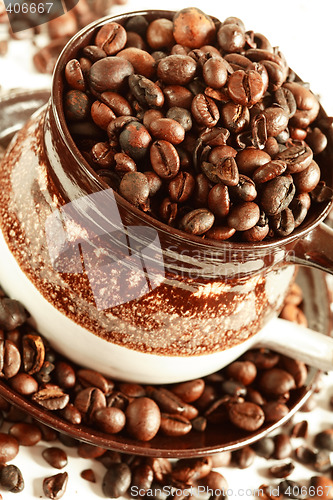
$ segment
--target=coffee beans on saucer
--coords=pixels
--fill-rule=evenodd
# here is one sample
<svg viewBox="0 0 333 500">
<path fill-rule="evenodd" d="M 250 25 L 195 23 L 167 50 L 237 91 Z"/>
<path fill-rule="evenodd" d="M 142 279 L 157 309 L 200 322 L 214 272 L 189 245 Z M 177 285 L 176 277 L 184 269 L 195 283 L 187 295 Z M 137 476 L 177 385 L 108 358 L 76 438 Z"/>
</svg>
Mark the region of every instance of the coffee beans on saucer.
<svg viewBox="0 0 333 500">
<path fill-rule="evenodd" d="M 313 203 L 322 200 L 322 191 L 331 199 L 333 191 L 325 185 L 320 156 L 328 145 L 323 122 L 318 119 L 319 103 L 315 95 L 296 76 L 277 47 L 272 47 L 266 36 L 246 30 L 241 19 L 229 18 L 222 22 L 212 18 L 196 8 L 184 8 L 169 19 L 162 17 L 151 20 L 141 15 L 132 16 L 123 24 L 113 21 L 104 24 L 67 65 L 64 71 L 64 108 L 69 130 L 85 159 L 100 177 L 130 203 L 151 216 L 186 233 L 208 239 L 255 242 L 288 236 L 304 221 Z"/>
</svg>

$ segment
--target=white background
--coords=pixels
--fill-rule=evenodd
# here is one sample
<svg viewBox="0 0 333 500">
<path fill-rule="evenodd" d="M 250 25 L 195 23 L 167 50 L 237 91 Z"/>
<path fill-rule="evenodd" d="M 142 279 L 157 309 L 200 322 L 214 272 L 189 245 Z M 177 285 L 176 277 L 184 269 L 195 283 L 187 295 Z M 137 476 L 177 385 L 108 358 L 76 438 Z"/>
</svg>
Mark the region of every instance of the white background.
<svg viewBox="0 0 333 500">
<path fill-rule="evenodd" d="M 186 2 L 182 0 L 172 0 L 158 4 L 154 0 L 128 1 L 127 5 L 113 8 L 113 13 L 156 8 L 175 10 L 190 6 L 196 6 L 222 20 L 229 16 L 238 16 L 245 22 L 246 28 L 265 34 L 273 45 L 278 45 L 286 57 L 289 64 L 305 81 L 311 82 L 311 89 L 321 97 L 321 101 L 329 115 L 333 115 L 333 69 L 332 60 L 333 4 L 332 0 L 241 0 L 218 2 L 214 0 Z M 4 58 L 0 58 L 0 84 L 3 89 L 22 87 L 29 88 L 50 87 L 50 76 L 40 75 L 34 71 L 31 55 L 35 49 L 28 42 L 11 42 L 8 55 Z M 101 480 L 105 470 L 100 464 L 77 458 L 75 449 L 68 449 L 69 463 L 65 470 L 69 473 L 69 483 L 63 499 L 102 499 Z M 48 444 L 42 443 L 31 449 L 22 447 L 18 457 L 12 462 L 20 467 L 25 479 L 26 487 L 19 497 L 28 500 L 43 497 L 42 486 L 42 478 L 57 473 L 46 464 L 41 457 L 41 452 Z M 233 492 L 230 498 L 252 498 L 252 494 L 243 490 L 257 488 L 263 483 L 271 482 L 267 475 L 268 462 L 257 457 L 254 467 L 240 471 L 229 467 L 223 471 Z M 332 425 L 333 415 L 328 409 L 328 398 L 333 395 L 333 375 L 324 377 L 324 387 L 318 401 L 317 409 L 310 414 L 298 414 L 296 419 L 309 418 L 311 435 L 319 430 Z M 305 481 L 315 473 L 298 465 L 290 479 Z M 92 467 L 97 475 L 97 483 L 94 485 L 83 480 L 79 475 L 81 470 Z M 11 493 L 3 493 L 4 498 L 11 498 Z M 6 32 L 0 25 L 0 36 Z"/>
</svg>

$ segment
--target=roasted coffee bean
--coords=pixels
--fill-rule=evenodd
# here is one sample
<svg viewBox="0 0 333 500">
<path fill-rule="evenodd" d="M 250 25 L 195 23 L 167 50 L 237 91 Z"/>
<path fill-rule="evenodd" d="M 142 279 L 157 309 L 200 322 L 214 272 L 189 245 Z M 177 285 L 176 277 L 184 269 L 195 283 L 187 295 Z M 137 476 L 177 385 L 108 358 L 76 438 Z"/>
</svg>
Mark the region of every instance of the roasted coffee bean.
<svg viewBox="0 0 333 500">
<path fill-rule="evenodd" d="M 247 202 L 253 201 L 257 197 L 257 193 L 255 185 L 253 180 L 246 176 L 240 173 L 239 177 L 239 181 L 236 186 L 230 187 L 229 191 L 232 197 L 242 201 Z"/>
<path fill-rule="evenodd" d="M 93 483 L 96 483 L 96 477 L 94 471 L 91 469 L 84 469 L 80 474 L 81 477 L 86 480 Z"/>
<path fill-rule="evenodd" d="M 307 321 L 305 316 L 302 310 L 292 304 L 286 304 L 283 308 L 280 314 L 280 317 L 287 320 L 296 322 L 301 325 L 306 326 L 307 326 Z"/>
<path fill-rule="evenodd" d="M 64 106 L 66 118 L 70 121 L 80 121 L 85 119 L 89 114 L 90 107 L 89 98 L 87 94 L 81 91 L 77 90 L 71 90 L 66 93 L 64 101 Z"/>
<path fill-rule="evenodd" d="M 286 209 L 270 218 L 270 223 L 272 230 L 273 228 L 274 233 L 280 236 L 287 236 L 292 233 L 295 228 L 295 223 L 292 211 L 288 207 Z"/>
<path fill-rule="evenodd" d="M 238 205 L 234 205 L 231 209 L 228 216 L 227 221 L 229 226 L 232 227 L 238 231 L 244 231 L 249 229 L 256 225 L 259 219 L 260 215 L 260 211 L 259 207 L 256 203 L 252 202 L 243 202 Z"/>
<path fill-rule="evenodd" d="M 267 459 L 271 458 L 274 452 L 275 446 L 274 440 L 270 437 L 266 437 L 261 439 L 252 445 L 253 448 L 258 456 L 263 457 Z"/>
<path fill-rule="evenodd" d="M 318 184 L 320 179 L 321 172 L 319 167 L 317 163 L 312 160 L 309 166 L 304 170 L 298 173 L 294 174 L 293 178 L 296 189 L 298 193 L 308 193 L 314 190 Z"/>
<path fill-rule="evenodd" d="M 24 480 L 21 472 L 19 468 L 14 465 L 10 464 L 11 465 L 6 465 L 1 469 L 0 474 L 0 485 L 3 490 L 15 493 L 21 492 L 24 488 Z"/>
<path fill-rule="evenodd" d="M 255 379 L 257 374 L 257 370 L 255 364 L 250 361 L 235 361 L 228 366 L 226 370 L 228 376 L 238 381 L 246 386 L 251 384 Z"/>
<path fill-rule="evenodd" d="M 297 389 L 305 385 L 307 379 L 308 373 L 306 365 L 302 362 L 298 360 L 293 359 L 286 356 L 281 356 L 280 359 L 281 366 L 288 372 L 291 374 L 294 379 Z"/>
<path fill-rule="evenodd" d="M 104 432 L 111 434 L 115 434 L 121 431 L 125 427 L 126 419 L 125 415 L 123 411 L 115 407 L 107 407 L 98 409 L 93 413 L 93 419 L 95 424 Z"/>
<path fill-rule="evenodd" d="M 295 98 L 293 94 L 289 89 L 284 87 L 279 87 L 274 93 L 274 102 L 278 104 L 287 113 L 290 119 L 295 113 L 297 108 L 297 107 Z"/>
<path fill-rule="evenodd" d="M 304 464 L 313 464 L 315 460 L 316 454 L 312 449 L 306 446 L 299 446 L 299 447 L 295 449 L 295 456 L 298 461 Z"/>
<path fill-rule="evenodd" d="M 0 433 L 0 465 L 4 465 L 5 463 L 9 462 L 14 459 L 17 455 L 19 450 L 19 444 L 17 440 L 14 436 L 4 433 Z"/>
<path fill-rule="evenodd" d="M 244 446 L 244 447 L 240 449 L 235 451 L 233 454 L 233 459 L 235 463 L 239 469 L 244 469 L 250 467 L 254 462 L 256 454 L 253 449 L 250 448 L 250 446 Z"/>
<path fill-rule="evenodd" d="M 164 84 L 169 85 L 186 85 L 191 82 L 195 75 L 197 68 L 196 62 L 189 56 L 185 55 L 170 55 L 160 60 L 157 67 L 157 76 Z"/>
<path fill-rule="evenodd" d="M 181 398 L 181 400 L 187 403 L 191 403 L 201 397 L 203 393 L 205 387 L 205 383 L 203 379 L 194 379 L 196 380 L 191 380 L 187 382 L 180 383 L 172 387 L 171 389 L 175 394 Z"/>
<path fill-rule="evenodd" d="M 64 468 L 68 463 L 68 458 L 66 452 L 62 449 L 58 447 L 48 447 L 50 448 L 45 448 L 42 453 L 42 455 L 45 461 L 50 465 L 55 468 L 60 469 Z"/>
<path fill-rule="evenodd" d="M 172 107 L 171 106 L 167 112 L 166 117 L 174 120 L 178 122 L 184 128 L 185 132 L 188 132 L 192 127 L 192 117 L 190 111 L 185 108 L 183 108 L 176 106 Z"/>
<path fill-rule="evenodd" d="M 119 24 L 115 22 L 111 22 L 102 26 L 98 31 L 95 40 L 96 45 L 104 50 L 108 56 L 114 55 L 126 46 L 127 36 L 125 28 Z"/>
<path fill-rule="evenodd" d="M 279 152 L 280 151 L 278 142 L 277 142 L 276 138 L 272 137 L 268 137 L 266 141 L 264 150 L 263 151 L 265 152 L 272 157 L 272 158 L 276 156 Z"/>
<path fill-rule="evenodd" d="M 313 154 L 311 150 L 308 146 L 299 145 L 295 145 L 288 148 L 277 155 L 275 159 L 284 160 L 287 164 L 287 172 L 293 174 L 301 172 L 310 166 L 311 162 L 313 158 Z"/>
<path fill-rule="evenodd" d="M 282 108 L 278 107 L 270 107 L 265 109 L 263 113 L 266 119 L 266 123 L 267 133 L 268 137 L 277 137 L 287 128 L 288 124 L 288 116 L 286 112 Z"/>
<path fill-rule="evenodd" d="M 233 379 L 229 379 L 222 382 L 221 385 L 222 394 L 227 394 L 231 396 L 237 397 L 246 395 L 246 388 L 243 384 L 238 381 L 232 380 Z"/>
<path fill-rule="evenodd" d="M 226 66 L 223 60 L 215 58 L 211 58 L 206 61 L 202 69 L 203 77 L 207 86 L 217 89 L 223 87 L 227 80 L 228 73 L 227 72 Z"/>
<path fill-rule="evenodd" d="M 227 226 L 213 226 L 206 234 L 207 238 L 215 240 L 222 241 L 226 240 L 230 238 L 235 234 L 236 230 Z"/>
<path fill-rule="evenodd" d="M 225 184 L 216 184 L 210 191 L 208 197 L 208 207 L 216 216 L 220 217 L 224 217 L 229 214 L 230 206 L 230 200 L 228 188 Z"/>
<path fill-rule="evenodd" d="M 10 380 L 10 384 L 13 389 L 20 394 L 25 395 L 30 395 L 38 391 L 38 383 L 31 375 L 24 373 L 18 373 L 18 374 L 11 378 Z"/>
<path fill-rule="evenodd" d="M 119 384 L 119 388 L 122 392 L 124 394 L 130 398 L 144 397 L 146 394 L 145 388 L 139 384 L 132 383 L 128 383 L 124 382 Z"/>
<path fill-rule="evenodd" d="M 83 55 L 89 59 L 92 63 L 96 62 L 104 58 L 106 58 L 107 54 L 106 53 L 102 48 L 98 47 L 95 45 L 89 45 L 85 47 L 84 47 L 82 51 Z"/>
<path fill-rule="evenodd" d="M 231 52 L 240 52 L 243 48 L 245 44 L 245 33 L 243 27 L 237 24 L 233 23 L 228 23 L 226 24 L 222 24 L 217 34 L 217 38 L 219 45 L 223 51 L 230 53 Z"/>
<path fill-rule="evenodd" d="M 190 7 L 181 10 L 175 14 L 173 21 L 174 21 L 174 25 L 173 32 L 176 42 L 185 46 L 193 49 L 202 47 L 203 45 L 210 44 L 214 39 L 216 32 L 215 24 L 212 19 L 199 9 L 194 7 Z"/>
<path fill-rule="evenodd" d="M 192 100 L 191 108 L 192 116 L 199 126 L 203 126 L 207 127 L 212 128 L 216 125 L 220 117 L 219 111 L 217 106 L 213 100 L 202 93 L 198 93 Z"/>
<path fill-rule="evenodd" d="M 283 418 L 289 413 L 289 409 L 287 405 L 278 401 L 273 401 L 263 404 L 262 406 L 262 410 L 264 411 L 265 417 L 265 421 L 268 422 L 275 422 Z"/>
<path fill-rule="evenodd" d="M 177 151 L 171 142 L 164 140 L 158 140 L 153 143 L 150 149 L 150 158 L 152 166 L 157 175 L 163 179 L 170 179 L 174 178 L 177 174 L 179 170 L 180 166 L 180 160 Z"/>
<path fill-rule="evenodd" d="M 128 100 L 124 98 L 121 94 L 114 92 L 103 92 L 100 97 L 100 101 L 106 105 L 116 116 L 131 116 L 133 112 L 132 108 Z M 95 118 L 92 116 L 93 120 Z"/>
<path fill-rule="evenodd" d="M 317 117 L 319 109 L 319 103 L 316 97 L 312 93 L 311 91 L 300 84 L 295 82 L 288 82 L 284 84 L 284 87 L 290 90 L 293 94 L 295 98 L 297 106 L 297 110 L 290 123 L 296 127 L 305 128 Z"/>
<path fill-rule="evenodd" d="M 129 404 L 126 410 L 126 428 L 130 435 L 137 439 L 144 441 L 149 441 L 155 436 L 158 431 L 161 420 L 161 416 L 159 408 L 153 400 L 144 396 L 143 398 L 137 398 Z"/>
<path fill-rule="evenodd" d="M 232 457 L 232 455 L 230 451 L 227 451 L 223 452 L 219 452 L 214 454 L 210 456 L 212 464 L 212 468 L 215 468 L 222 467 L 230 465 Z"/>
<path fill-rule="evenodd" d="M 195 481 L 197 481 L 205 477 L 210 473 L 212 466 L 212 461 L 210 457 L 204 457 L 200 458 L 194 458 L 179 460 L 176 464 L 171 473 L 172 480 L 180 481 L 187 484 L 191 484 Z"/>
<path fill-rule="evenodd" d="M 111 167 L 114 163 L 114 151 L 107 142 L 97 142 L 91 150 L 91 156 L 94 163 L 99 167 L 103 168 L 107 168 Z"/>
<path fill-rule="evenodd" d="M 259 167 L 253 172 L 252 177 L 255 183 L 259 184 L 267 182 L 279 176 L 285 172 L 287 168 L 286 162 L 279 160 L 273 160 Z"/>
<path fill-rule="evenodd" d="M 292 200 L 295 193 L 295 186 L 293 183 L 292 179 L 286 176 L 280 176 L 264 184 L 264 188 L 261 194 L 261 199 L 260 204 L 265 213 L 270 216 L 275 215 L 280 213 L 287 208 Z"/>
<path fill-rule="evenodd" d="M 149 171 L 145 171 L 144 174 L 147 178 L 149 187 L 149 196 L 153 197 L 161 189 L 162 185 L 162 181 L 160 177 L 154 172 Z"/>
<path fill-rule="evenodd" d="M 172 201 L 180 203 L 186 202 L 191 196 L 194 190 L 195 186 L 195 181 L 192 175 L 187 172 L 180 172 L 177 176 L 172 179 L 169 184 L 168 187 L 169 196 Z"/>
<path fill-rule="evenodd" d="M 308 421 L 307 423 L 306 419 L 295 424 L 292 429 L 291 433 L 291 437 L 295 437 L 296 438 L 300 437 L 302 438 L 306 438 L 308 434 Z"/>
<path fill-rule="evenodd" d="M 110 390 L 109 381 L 101 374 L 93 370 L 87 369 L 79 369 L 76 374 L 77 379 L 83 387 L 94 387 L 99 388 L 106 395 Z"/>
<path fill-rule="evenodd" d="M 173 413 L 181 414 L 187 418 L 191 419 L 196 417 L 199 414 L 195 407 L 186 403 L 176 394 L 169 390 L 165 388 L 159 388 L 148 386 L 146 389 L 148 395 L 157 402 L 161 410 L 167 413 L 175 414 Z"/>
<path fill-rule="evenodd" d="M 181 107 L 186 109 L 190 109 L 193 98 L 193 93 L 187 88 L 180 85 L 170 85 L 163 87 L 163 91 L 165 98 L 166 103 L 169 108 L 174 107 Z"/>
<path fill-rule="evenodd" d="M 69 401 L 69 395 L 64 393 L 60 387 L 54 385 L 46 384 L 48 386 L 42 389 L 41 389 L 36 393 L 32 395 L 32 400 L 37 403 L 41 406 L 49 410 L 60 410 L 64 408 Z"/>
<path fill-rule="evenodd" d="M 325 202 L 329 201 L 333 199 L 333 189 L 327 186 L 325 182 L 326 181 L 320 181 L 317 186 L 311 194 L 311 196 L 312 200 L 318 202 L 318 203 Z"/>
<path fill-rule="evenodd" d="M 333 428 L 329 429 L 327 429 L 317 434 L 316 435 L 314 441 L 315 446 L 319 448 L 325 449 L 331 451 L 333 451 Z"/>
<path fill-rule="evenodd" d="M 160 428 L 163 433 L 168 436 L 182 436 L 189 433 L 192 429 L 192 425 L 190 421 L 182 415 L 175 414 L 171 414 L 161 413 L 161 419 Z"/>
<path fill-rule="evenodd" d="M 48 477 L 43 480 L 43 490 L 44 494 L 47 498 L 54 499 L 58 499 L 62 497 L 65 493 L 68 481 L 68 472 L 60 473 L 53 476 Z"/>
<path fill-rule="evenodd" d="M 149 186 L 148 181 L 146 177 L 143 173 L 139 172 L 127 172 L 123 177 L 121 181 L 119 186 L 119 190 L 120 194 L 130 202 L 136 206 L 145 205 L 149 196 Z"/>
<path fill-rule="evenodd" d="M 164 198 L 160 206 L 159 210 L 159 214 L 162 220 L 164 220 L 167 224 L 172 225 L 173 225 L 178 214 L 178 207 L 177 203 L 173 202 L 167 197 L 165 198 Z"/>
<path fill-rule="evenodd" d="M 65 76 L 66 80 L 70 87 L 74 89 L 74 90 L 85 91 L 85 82 L 79 60 L 73 59 L 66 64 L 65 71 Z"/>
<path fill-rule="evenodd" d="M 60 410 L 60 413 L 63 418 L 67 421 L 73 424 L 77 425 L 81 424 L 82 418 L 82 416 L 78 409 L 72 404 L 68 403 L 65 407 L 64 409 Z"/>
<path fill-rule="evenodd" d="M 55 365 L 55 375 L 57 382 L 61 388 L 66 389 L 70 389 L 74 387 L 76 382 L 76 374 L 74 368 L 68 363 L 64 361 L 60 360 Z"/>
<path fill-rule="evenodd" d="M 248 386 L 247 389 L 247 393 L 246 400 L 252 402 L 261 406 L 261 405 L 265 404 L 266 400 L 265 399 L 260 392 L 253 388 Z"/>
<path fill-rule="evenodd" d="M 247 402 L 241 403 L 236 403 L 232 405 L 229 410 L 229 417 L 231 422 L 236 426 L 242 429 L 252 432 L 260 428 L 264 421 L 265 417 L 263 410 L 257 405 L 253 403 Z"/>
<path fill-rule="evenodd" d="M 306 141 L 309 146 L 315 155 L 319 154 L 324 151 L 327 145 L 327 138 L 325 134 L 317 127 L 312 128 L 314 129 L 308 131 L 306 137 Z"/>
<path fill-rule="evenodd" d="M 0 339 L 0 375 L 4 376 L 7 380 L 13 377 L 18 373 L 21 365 L 21 357 L 20 352 L 16 345 L 12 341 L 8 340 Z"/>
<path fill-rule="evenodd" d="M 77 447 L 77 452 L 79 457 L 86 459 L 94 459 L 98 458 L 102 456 L 107 452 L 104 448 L 87 443 L 85 443 L 81 442 Z"/>
<path fill-rule="evenodd" d="M 159 108 L 163 106 L 164 102 L 164 95 L 161 89 L 155 83 L 144 76 L 137 74 L 131 74 L 128 79 L 129 86 L 131 90 L 133 95 L 142 106 L 147 107 Z"/>
<path fill-rule="evenodd" d="M 307 215 L 309 208 L 310 208 L 311 200 L 308 194 L 306 193 L 301 193 L 293 198 L 292 202 L 290 203 L 289 207 L 292 211 L 294 219 L 295 225 L 295 227 L 298 227 L 304 220 Z"/>
<path fill-rule="evenodd" d="M 265 371 L 260 378 L 259 383 L 261 389 L 266 393 L 272 395 L 278 396 L 283 394 L 295 388 L 296 386 L 295 381 L 291 374 L 286 371 L 279 368 L 272 368 L 272 369 Z"/>
<path fill-rule="evenodd" d="M 222 106 L 221 111 L 221 119 L 224 126 L 231 132 L 235 134 L 239 133 L 246 128 L 249 123 L 250 119 L 250 114 L 248 108 L 239 104 L 232 102 L 228 102 Z"/>
<path fill-rule="evenodd" d="M 287 477 L 294 471 L 295 467 L 291 462 L 280 465 L 276 465 L 269 468 L 269 471 L 272 476 L 276 478 L 283 478 Z"/>
<path fill-rule="evenodd" d="M 204 208 L 193 210 L 185 215 L 181 220 L 179 224 L 179 228 L 183 230 L 187 233 L 195 235 L 201 235 L 208 231 L 213 225 L 215 219 L 214 214 L 210 211 Z"/>
<path fill-rule="evenodd" d="M 249 350 L 243 357 L 243 359 L 253 362 L 259 370 L 267 370 L 272 368 L 278 364 L 280 358 L 278 354 L 263 348 L 259 349 Z"/>
<path fill-rule="evenodd" d="M 161 49 L 173 45 L 175 41 L 173 34 L 173 24 L 171 20 L 164 18 L 159 18 L 152 21 L 148 26 L 146 33 L 146 37 L 148 43 L 152 49 Z"/>
<path fill-rule="evenodd" d="M 315 471 L 323 473 L 329 471 L 331 468 L 331 463 L 330 454 L 331 453 L 326 450 L 319 450 L 315 455 L 315 457 L 312 465 Z"/>
<path fill-rule="evenodd" d="M 118 91 L 123 87 L 129 75 L 134 74 L 134 68 L 130 62 L 123 58 L 111 56 L 110 57 L 106 57 L 94 63 L 90 69 L 89 74 L 89 79 L 92 90 L 101 93 L 105 91 Z"/>
<path fill-rule="evenodd" d="M 33 446 L 39 442 L 42 438 L 41 429 L 35 424 L 22 422 L 19 422 L 12 425 L 9 430 L 9 434 L 15 438 L 20 445 L 27 446 Z"/>
<path fill-rule="evenodd" d="M 45 347 L 42 338 L 38 335 L 27 334 L 22 337 L 22 349 L 23 365 L 24 369 L 28 374 L 32 375 L 40 371 L 45 359 Z"/>
<path fill-rule="evenodd" d="M 199 432 L 203 432 L 206 430 L 207 426 L 207 420 L 205 417 L 199 416 L 198 416 L 191 421 L 192 427 L 195 430 Z"/>
<path fill-rule="evenodd" d="M 89 387 L 82 390 L 76 395 L 75 399 L 74 404 L 79 411 L 84 415 L 88 422 L 93 418 L 93 414 L 99 409 L 106 407 L 106 399 L 104 393 L 99 389 L 95 387 Z"/>
<path fill-rule="evenodd" d="M 291 456 L 292 451 L 292 447 L 291 443 L 290 438 L 287 434 L 282 434 L 282 433 L 275 436 L 274 437 L 275 448 L 274 451 L 274 458 L 281 460 L 285 459 Z"/>
<path fill-rule="evenodd" d="M 0 297 L 0 327 L 4 329 L 9 331 L 14 329 L 18 327 L 24 323 L 28 319 L 27 313 L 21 303 L 16 300 L 5 297 Z"/>
<path fill-rule="evenodd" d="M 154 138 L 169 142 L 174 145 L 180 144 L 184 140 L 185 134 L 185 130 L 179 122 L 170 118 L 161 118 L 154 121 L 150 123 L 150 132 Z"/>
<path fill-rule="evenodd" d="M 271 161 L 271 157 L 263 151 L 252 148 L 248 148 L 241 151 L 239 151 L 236 157 L 236 161 L 241 174 L 250 175 L 259 167 L 266 164 Z"/>
<path fill-rule="evenodd" d="M 128 154 L 134 161 L 140 161 L 145 157 L 147 153 L 152 140 L 150 135 L 146 127 L 139 122 L 131 120 L 129 124 L 128 122 L 120 133 L 119 138 L 119 143 L 124 153 Z M 108 132 L 111 130 L 108 128 Z"/>
<path fill-rule="evenodd" d="M 261 99 L 264 93 L 265 89 L 264 83 L 259 73 L 252 70 L 247 71 L 241 70 L 237 70 L 229 77 L 228 84 L 228 91 L 231 98 L 235 103 L 244 106 L 252 106 Z"/>
<path fill-rule="evenodd" d="M 320 498 L 333 499 L 333 480 L 332 480 L 325 476 L 321 475 L 322 476 L 314 476 L 310 479 L 310 483 L 309 490 L 313 492 L 312 498 L 316 500 Z"/>
<path fill-rule="evenodd" d="M 91 116 L 95 124 L 101 128 L 105 130 L 106 130 L 109 124 L 116 116 L 112 110 L 109 107 L 98 100 L 97 100 L 92 104 L 91 109 Z"/>
</svg>

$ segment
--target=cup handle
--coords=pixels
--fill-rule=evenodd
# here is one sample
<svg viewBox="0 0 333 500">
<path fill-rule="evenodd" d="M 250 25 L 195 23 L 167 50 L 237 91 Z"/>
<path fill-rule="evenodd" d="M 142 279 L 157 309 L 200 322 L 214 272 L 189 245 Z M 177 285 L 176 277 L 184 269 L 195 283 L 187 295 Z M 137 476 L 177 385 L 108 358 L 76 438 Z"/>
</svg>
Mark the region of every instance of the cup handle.
<svg viewBox="0 0 333 500">
<path fill-rule="evenodd" d="M 298 240 L 292 251 L 287 255 L 287 261 L 294 264 L 304 265 L 310 267 L 316 268 L 328 273 L 333 274 L 333 231 L 328 225 L 321 223 L 306 235 Z"/>
<path fill-rule="evenodd" d="M 276 318 L 269 322 L 260 332 L 260 339 L 255 347 L 265 347 L 295 359 L 302 361 L 315 368 L 325 371 L 333 370 L 333 338 L 300 325 L 280 318 Z"/>
</svg>

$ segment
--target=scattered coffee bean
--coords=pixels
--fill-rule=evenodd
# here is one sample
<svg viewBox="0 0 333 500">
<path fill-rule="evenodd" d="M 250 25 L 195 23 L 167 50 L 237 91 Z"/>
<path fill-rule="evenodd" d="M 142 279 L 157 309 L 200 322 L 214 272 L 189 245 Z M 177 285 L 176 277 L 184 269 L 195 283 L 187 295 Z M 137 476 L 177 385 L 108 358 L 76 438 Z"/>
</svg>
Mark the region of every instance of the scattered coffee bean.
<svg viewBox="0 0 333 500">
<path fill-rule="evenodd" d="M 109 498 L 118 498 L 124 495 L 128 489 L 130 485 L 131 481 L 131 472 L 129 466 L 124 463 L 113 463 L 107 471 L 103 479 L 102 485 L 102 489 L 105 496 Z"/>
<path fill-rule="evenodd" d="M 60 473 L 53 476 L 48 477 L 43 480 L 43 491 L 46 497 L 52 499 L 56 500 L 62 497 L 65 493 L 68 481 L 68 472 L 63 472 L 65 473 Z"/>
<path fill-rule="evenodd" d="M 257 430 L 261 426 L 264 421 L 265 417 L 263 410 L 257 405 L 253 403 L 247 402 L 237 403 L 232 405 L 229 410 L 229 416 L 232 423 L 238 427 L 245 430 L 249 431 L 253 431 Z"/>
<path fill-rule="evenodd" d="M 12 425 L 9 430 L 9 435 L 13 436 L 17 441 L 19 445 L 28 446 L 33 446 L 39 442 L 42 438 L 42 434 L 40 429 L 37 425 L 32 423 L 19 422 Z"/>
<path fill-rule="evenodd" d="M 21 492 L 24 488 L 24 480 L 21 472 L 19 468 L 14 465 L 10 464 L 5 466 L 1 468 L 0 475 L 0 485 L 5 491 L 9 491 L 13 493 L 17 493 Z"/>
<path fill-rule="evenodd" d="M 86 480 L 93 483 L 96 483 L 96 477 L 94 471 L 91 469 L 84 469 L 80 474 L 81 477 Z"/>
<path fill-rule="evenodd" d="M 43 450 L 42 455 L 46 462 L 53 467 L 58 469 L 62 469 L 63 468 L 67 465 L 68 461 L 67 455 L 63 449 L 56 447 L 50 447 Z"/>
<path fill-rule="evenodd" d="M 331 451 L 333 451 L 333 428 L 329 429 L 327 429 L 319 433 L 315 436 L 314 443 L 316 447 L 324 449 Z"/>
</svg>

